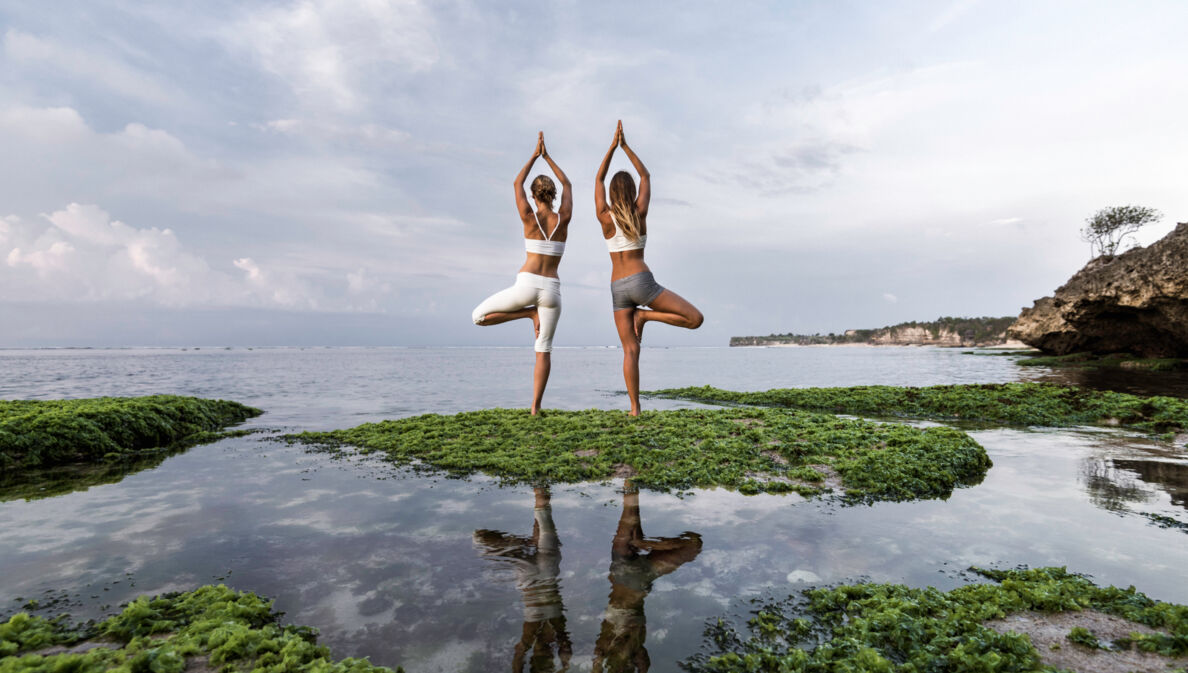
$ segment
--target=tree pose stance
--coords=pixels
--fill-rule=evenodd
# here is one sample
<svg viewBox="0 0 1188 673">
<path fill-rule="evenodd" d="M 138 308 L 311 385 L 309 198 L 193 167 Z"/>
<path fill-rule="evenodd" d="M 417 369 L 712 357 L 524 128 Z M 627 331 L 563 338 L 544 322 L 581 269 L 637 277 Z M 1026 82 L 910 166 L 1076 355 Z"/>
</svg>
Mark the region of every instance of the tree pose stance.
<svg viewBox="0 0 1188 673">
<path fill-rule="evenodd" d="M 615 323 L 624 351 L 623 371 L 633 415 L 639 415 L 639 353 L 645 324 L 651 320 L 691 329 L 697 329 L 703 322 L 703 315 L 695 306 L 675 293 L 658 285 L 644 260 L 650 192 L 650 174 L 625 139 L 620 120 L 612 143 L 602 162 L 596 177 L 595 194 L 596 214 L 609 250 L 612 263 L 611 290 Z M 626 171 L 617 172 L 611 179 L 609 203 L 604 183 L 615 148 L 622 148 L 640 177 L 638 195 L 633 177 Z"/>
<path fill-rule="evenodd" d="M 529 317 L 534 325 L 536 360 L 534 375 L 534 396 L 531 408 L 532 415 L 539 413 L 551 366 L 552 341 L 561 309 L 560 282 L 557 271 L 563 253 L 572 211 L 571 184 L 563 172 L 548 154 L 541 133 L 532 156 L 516 177 L 514 184 L 516 204 L 522 221 L 527 255 L 513 286 L 496 293 L 482 301 L 471 314 L 475 325 L 487 326 Z M 531 188 L 535 211 L 531 207 L 524 191 L 524 183 L 537 157 L 543 157 L 562 185 L 561 203 L 557 212 L 552 211 L 557 189 L 552 179 L 542 173 L 533 180 Z"/>
</svg>

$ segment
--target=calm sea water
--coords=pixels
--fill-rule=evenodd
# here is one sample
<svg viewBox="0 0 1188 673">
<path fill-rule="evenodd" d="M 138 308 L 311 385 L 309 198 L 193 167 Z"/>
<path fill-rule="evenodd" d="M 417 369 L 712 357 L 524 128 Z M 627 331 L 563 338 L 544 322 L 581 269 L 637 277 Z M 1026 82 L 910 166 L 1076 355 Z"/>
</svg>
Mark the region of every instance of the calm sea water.
<svg viewBox="0 0 1188 673">
<path fill-rule="evenodd" d="M 24 598 L 58 598 L 79 618 L 106 614 L 131 597 L 220 581 L 273 597 L 288 620 L 317 627 L 338 656 L 359 656 L 412 671 L 505 671 L 520 658 L 542 671 L 568 662 L 572 671 L 636 660 L 645 649 L 655 671 L 667 671 L 698 650 L 705 621 L 724 615 L 746 615 L 750 598 L 781 597 L 810 585 L 860 579 L 945 587 L 961 584 L 968 566 L 1066 565 L 1103 583 L 1132 585 L 1159 599 L 1188 603 L 1188 534 L 1154 526 L 1143 513 L 1188 520 L 1188 458 L 1183 449 L 1126 432 L 1099 430 L 968 429 L 995 461 L 985 481 L 946 500 L 849 507 L 791 496 L 745 496 L 717 489 L 688 496 L 624 492 L 623 483 L 558 487 L 550 492 L 501 487 L 484 477 L 466 481 L 411 476 L 370 459 L 334 459 L 252 435 L 195 448 L 115 482 L 55 497 L 0 502 L 0 614 L 13 613 Z M 337 428 L 385 418 L 527 404 L 533 355 L 529 349 L 204 349 L 0 351 L 0 398 L 48 398 L 173 393 L 234 399 L 267 410 L 247 426 L 279 431 Z M 1183 378 L 1071 374 L 1017 367 L 1012 359 L 925 348 L 676 348 L 644 350 L 643 388 L 703 385 L 752 390 L 783 386 L 882 384 L 917 385 L 1047 379 L 1137 391 L 1184 394 Z M 558 349 L 545 405 L 554 408 L 625 408 L 617 349 Z M 644 537 L 662 542 L 650 558 L 623 554 L 625 539 Z M 690 406 L 682 402 L 644 401 L 650 409 Z"/>
</svg>

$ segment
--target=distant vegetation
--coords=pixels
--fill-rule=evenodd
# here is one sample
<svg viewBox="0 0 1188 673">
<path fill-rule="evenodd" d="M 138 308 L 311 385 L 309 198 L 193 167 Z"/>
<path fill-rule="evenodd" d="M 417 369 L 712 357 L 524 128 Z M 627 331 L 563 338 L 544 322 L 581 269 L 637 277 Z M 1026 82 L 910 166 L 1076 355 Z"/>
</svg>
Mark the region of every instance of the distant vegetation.
<svg viewBox="0 0 1188 673">
<path fill-rule="evenodd" d="M 826 335 L 773 334 L 766 336 L 743 336 L 731 337 L 730 346 L 785 345 L 815 345 L 929 343 L 958 346 L 991 345 L 1006 343 L 1006 328 L 1015 321 L 1015 317 L 979 317 L 973 318 L 941 317 L 934 321 L 912 321 L 876 329 L 853 329 L 840 334 L 831 333 Z"/>
<path fill-rule="evenodd" d="M 129 459 L 147 450 L 213 441 L 219 438 L 218 431 L 264 412 L 235 402 L 168 395 L 156 395 L 136 398 L 102 398 L 67 400 L 22 400 L 0 401 L 0 469 L 6 472 L 13 469 L 44 467 L 69 463 L 109 461 Z"/>
</svg>

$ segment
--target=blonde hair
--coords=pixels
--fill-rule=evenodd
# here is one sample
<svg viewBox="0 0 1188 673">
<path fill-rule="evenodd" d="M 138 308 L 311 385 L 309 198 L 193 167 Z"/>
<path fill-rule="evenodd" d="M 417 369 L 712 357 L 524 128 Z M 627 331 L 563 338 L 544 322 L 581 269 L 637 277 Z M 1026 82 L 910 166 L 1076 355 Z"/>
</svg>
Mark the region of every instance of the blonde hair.
<svg viewBox="0 0 1188 673">
<path fill-rule="evenodd" d="M 625 236 L 632 242 L 638 241 L 640 237 L 641 225 L 639 216 L 636 210 L 636 186 L 632 177 L 627 171 L 619 171 L 611 179 L 609 192 L 610 206 L 615 220 Z"/>
<path fill-rule="evenodd" d="M 556 195 L 556 189 L 555 184 L 552 179 L 547 176 L 542 174 L 537 176 L 531 184 L 531 192 L 534 199 L 552 205 Z"/>
</svg>

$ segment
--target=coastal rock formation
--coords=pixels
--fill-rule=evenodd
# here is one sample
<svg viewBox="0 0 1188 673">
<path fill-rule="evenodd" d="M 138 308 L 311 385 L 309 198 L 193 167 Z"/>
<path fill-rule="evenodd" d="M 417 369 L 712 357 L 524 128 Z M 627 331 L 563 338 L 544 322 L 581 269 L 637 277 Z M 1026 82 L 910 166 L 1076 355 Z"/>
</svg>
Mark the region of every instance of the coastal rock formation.
<svg viewBox="0 0 1188 673">
<path fill-rule="evenodd" d="M 730 346 L 847 345 L 946 346 L 950 347 L 993 346 L 1006 344 L 1005 330 L 1014 320 L 1010 317 L 991 317 L 969 318 L 943 317 L 933 321 L 923 322 L 913 321 L 875 329 L 850 329 L 841 334 L 773 334 L 766 336 L 731 336 Z"/>
<path fill-rule="evenodd" d="M 1006 334 L 1050 354 L 1061 355 L 1078 352 L 1106 353 L 1131 353 L 1147 357 L 1188 357 L 1188 223 L 1180 223 L 1175 230 L 1156 243 L 1115 256 L 1102 256 L 1091 261 L 1051 296 L 1038 299 L 1032 308 L 1025 308 Z"/>
</svg>

